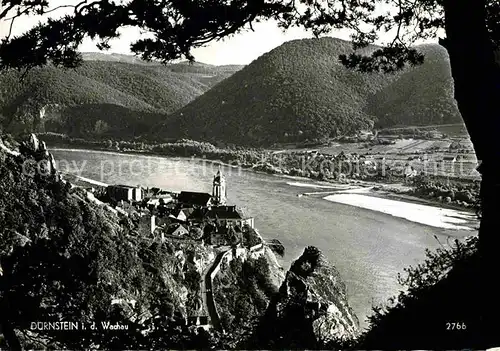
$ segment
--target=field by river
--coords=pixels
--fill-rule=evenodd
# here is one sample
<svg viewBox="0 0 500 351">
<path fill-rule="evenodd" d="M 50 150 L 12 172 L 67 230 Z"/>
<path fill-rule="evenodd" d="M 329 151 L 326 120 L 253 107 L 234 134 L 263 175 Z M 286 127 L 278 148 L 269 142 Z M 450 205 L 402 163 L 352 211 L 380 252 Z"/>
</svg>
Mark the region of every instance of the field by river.
<svg viewBox="0 0 500 351">
<path fill-rule="evenodd" d="M 291 261 L 300 255 L 306 246 L 312 245 L 321 249 L 329 260 L 337 267 L 347 286 L 350 303 L 361 321 L 370 311 L 372 305 L 383 302 L 400 290 L 395 277 L 406 267 L 419 263 L 425 256 L 425 249 L 446 246 L 449 240 L 475 234 L 470 213 L 450 210 L 443 211 L 439 208 L 412 203 L 382 202 L 378 200 L 359 198 L 370 194 L 350 194 L 347 190 L 344 194 L 297 197 L 304 192 L 327 192 L 336 186 L 326 183 L 320 183 L 298 178 L 274 176 L 252 172 L 238 168 L 223 166 L 228 186 L 228 202 L 244 208 L 246 212 L 255 217 L 255 224 L 265 239 L 277 238 L 285 246 L 286 254 L 281 262 L 287 270 Z M 145 187 L 159 187 L 174 191 L 180 190 L 211 192 L 213 176 L 219 167 L 213 163 L 187 159 L 123 154 L 108 152 L 57 149 L 52 151 L 61 170 L 109 184 L 141 185 Z M 424 220 L 431 215 L 432 221 Z"/>
</svg>

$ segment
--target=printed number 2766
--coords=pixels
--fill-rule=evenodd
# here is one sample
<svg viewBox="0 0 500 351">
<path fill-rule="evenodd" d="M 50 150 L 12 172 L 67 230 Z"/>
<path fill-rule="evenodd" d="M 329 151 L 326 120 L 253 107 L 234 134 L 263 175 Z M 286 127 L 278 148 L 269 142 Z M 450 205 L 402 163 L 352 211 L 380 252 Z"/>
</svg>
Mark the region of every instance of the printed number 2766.
<svg viewBox="0 0 500 351">
<path fill-rule="evenodd" d="M 450 322 L 446 323 L 446 329 L 449 330 L 464 330 L 467 328 L 465 323 L 463 322 Z"/>
</svg>

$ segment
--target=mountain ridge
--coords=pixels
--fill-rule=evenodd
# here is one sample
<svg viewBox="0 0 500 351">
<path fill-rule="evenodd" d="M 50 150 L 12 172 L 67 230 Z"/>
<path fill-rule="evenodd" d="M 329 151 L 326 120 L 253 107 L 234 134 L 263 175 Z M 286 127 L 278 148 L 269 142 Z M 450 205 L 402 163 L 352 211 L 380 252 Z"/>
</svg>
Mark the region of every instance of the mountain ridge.
<svg viewBox="0 0 500 351">
<path fill-rule="evenodd" d="M 111 56 L 110 61 L 96 60 L 87 60 L 77 69 L 62 69 L 49 66 L 32 69 L 21 83 L 19 71 L 7 71 L 0 75 L 0 122 L 3 128 L 10 132 L 63 132 L 75 137 L 97 137 L 130 138 L 146 133 L 153 125 L 166 118 L 168 114 L 183 106 L 241 67 L 239 66 L 222 66 L 219 70 L 217 66 L 180 63 L 166 66 L 155 64 L 141 64 L 126 62 L 113 61 Z M 116 110 L 126 110 L 125 121 L 132 129 L 126 133 L 120 123 L 115 123 L 115 118 L 108 119 L 109 105 L 114 105 Z M 93 128 L 79 131 L 72 127 L 73 124 L 87 124 L 91 121 L 108 125 L 105 133 L 93 133 Z M 86 105 L 92 107 L 84 114 L 89 121 L 79 121 L 83 114 L 72 115 L 72 111 L 85 109 Z M 150 119 L 147 127 L 142 123 L 146 118 Z M 133 120 L 137 120 L 140 125 L 136 126 Z M 47 111 L 46 106 L 52 106 Z"/>
<path fill-rule="evenodd" d="M 32 70 L 23 84 L 18 83 L 19 74 L 11 71 L 0 75 L 0 95 L 0 125 L 9 132 L 55 132 L 78 138 L 161 141 L 186 138 L 204 141 L 264 147 L 279 143 L 293 143 L 307 141 L 320 141 L 368 129 L 395 126 L 437 124 L 462 122 L 453 94 L 453 84 L 447 51 L 437 44 L 428 44 L 417 47 L 427 56 L 424 64 L 392 74 L 355 72 L 344 67 L 337 57 L 353 52 L 352 43 L 336 38 L 325 38 L 292 40 L 262 55 L 247 66 L 230 65 L 215 66 L 197 62 L 193 63 L 180 62 L 164 66 L 154 62 L 145 62 L 134 56 L 120 54 L 82 53 L 86 61 L 78 69 L 64 70 L 49 66 Z M 375 50 L 375 45 L 357 51 L 366 55 Z"/>
<path fill-rule="evenodd" d="M 156 128 L 158 134 L 196 139 L 213 142 L 218 141 L 251 145 L 267 145 L 335 137 L 374 127 L 384 127 L 401 121 L 405 124 L 445 123 L 462 121 L 453 97 L 451 74 L 448 57 L 445 49 L 437 45 L 419 47 L 427 56 L 426 62 L 418 67 L 406 67 L 403 71 L 392 74 L 374 73 L 361 73 L 345 68 L 337 58 L 342 54 L 348 54 L 353 51 L 351 43 L 337 38 L 324 37 L 316 39 L 300 39 L 287 42 L 260 57 L 188 104 L 170 115 L 162 127 Z M 357 51 L 363 54 L 368 54 L 376 50 L 375 45 Z M 400 94 L 398 84 L 405 88 Z"/>
</svg>

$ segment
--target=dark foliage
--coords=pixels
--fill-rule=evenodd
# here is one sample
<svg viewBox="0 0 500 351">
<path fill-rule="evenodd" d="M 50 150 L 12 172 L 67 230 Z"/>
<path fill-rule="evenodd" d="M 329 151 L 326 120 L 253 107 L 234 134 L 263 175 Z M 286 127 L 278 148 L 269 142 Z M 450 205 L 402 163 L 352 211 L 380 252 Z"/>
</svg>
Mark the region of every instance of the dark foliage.
<svg viewBox="0 0 500 351">
<path fill-rule="evenodd" d="M 243 242 L 245 246 L 249 248 L 260 244 L 263 242 L 262 239 L 253 228 L 247 226 L 247 227 L 244 228 L 243 233 Z"/>
<path fill-rule="evenodd" d="M 290 269 L 294 273 L 301 277 L 306 278 L 318 270 L 324 258 L 322 253 L 317 247 L 309 246 L 305 248 L 304 252 L 293 264 Z"/>
<path fill-rule="evenodd" d="M 419 197 L 426 197 L 432 199 L 436 199 L 440 201 L 462 205 L 474 208 L 478 207 L 479 201 L 480 185 L 478 181 L 474 182 L 469 182 L 445 181 L 441 179 L 435 179 L 429 176 L 419 176 L 412 180 L 415 187 L 410 193 Z"/>
<path fill-rule="evenodd" d="M 36 161 L 44 159 L 43 154 L 32 153 L 21 144 L 21 156 L 11 156 L 0 150 L 0 188 L 3 194 L 0 198 L 0 322 L 4 336 L 10 348 L 14 348 L 16 336 L 7 332 L 16 330 L 25 347 L 41 348 L 48 346 L 59 348 L 82 349 L 97 347 L 108 349 L 139 348 L 198 348 L 206 343 L 206 338 L 192 332 L 184 323 L 184 313 L 177 289 L 185 283 L 197 293 L 199 277 L 188 269 L 188 280 L 181 279 L 176 272 L 177 266 L 173 248 L 153 242 L 148 238 L 138 236 L 134 218 L 120 217 L 88 201 L 84 191 L 72 188 L 53 175 L 46 175 L 36 172 Z M 54 322 L 58 321 L 78 322 L 87 326 L 87 330 L 31 330 L 31 322 Z M 127 330 L 105 330 L 101 322 L 128 326 Z M 153 329 L 147 337 L 141 332 Z M 93 322 L 98 327 L 94 330 L 90 329 Z"/>
<path fill-rule="evenodd" d="M 298 25 L 311 29 L 318 35 L 332 28 L 354 29 L 355 46 L 363 47 L 376 40 L 378 31 L 397 31 L 395 40 L 369 58 L 353 55 L 341 59 L 346 66 L 366 71 L 390 71 L 403 68 L 406 63 L 417 64 L 422 62 L 422 56 L 409 47 L 415 39 L 436 37 L 439 29 L 446 30 L 446 39 L 439 41 L 449 52 L 455 86 L 455 97 L 479 158 L 482 162 L 480 170 L 483 176 L 481 195 L 482 217 L 479 246 L 481 262 L 479 274 L 466 274 L 466 288 L 474 297 L 471 283 L 477 283 L 482 294 L 473 301 L 481 305 L 475 311 L 483 311 L 493 317 L 498 318 L 497 298 L 494 294 L 495 290 L 489 283 L 495 279 L 485 279 L 487 268 L 495 270 L 498 266 L 497 205 L 500 194 L 497 180 L 500 174 L 496 141 L 498 134 L 498 83 L 500 79 L 500 68 L 493 55 L 500 42 L 499 2 L 495 0 L 479 0 L 468 3 L 449 0 L 381 1 L 377 2 L 366 0 L 341 2 L 338 6 L 322 6 L 329 2 L 303 0 L 287 3 L 280 1 L 236 2 L 216 1 L 170 1 L 163 12 L 164 2 L 132 1 L 126 4 L 105 1 L 83 2 L 73 6 L 75 12 L 58 20 L 50 20 L 46 26 L 42 24 L 22 36 L 0 42 L 0 67 L 5 68 L 28 68 L 50 62 L 71 68 L 80 62 L 75 50 L 86 36 L 99 39 L 101 48 L 109 48 L 108 40 L 117 36 L 119 28 L 127 25 L 145 28 L 154 37 L 133 44 L 132 49 L 146 58 L 157 58 L 164 61 L 183 56 L 192 59 L 190 49 L 237 32 L 254 20 L 276 18 L 283 27 Z M 0 9 L 0 19 L 49 12 L 47 1 L 18 1 L 6 0 Z M 395 12 L 380 15 L 375 12 L 375 4 L 388 3 L 395 6 Z M 484 326 L 492 341 L 493 333 L 499 334 L 496 326 Z M 296 11 L 295 4 L 306 5 L 304 12 Z M 448 298 L 442 305 L 445 311 L 450 304 Z M 476 264 L 462 266 L 465 272 Z M 497 304 L 489 310 L 485 302 Z M 417 332 L 420 341 L 426 333 Z M 400 319 L 398 326 L 404 325 L 405 319 Z M 474 327 L 472 331 L 470 340 L 474 340 Z M 367 32 L 359 29 L 368 27 Z M 466 310 L 472 309 L 468 304 Z M 456 318 L 461 316 L 452 314 Z"/>
<path fill-rule="evenodd" d="M 256 259 L 247 258 L 244 262 L 238 259 L 233 260 L 220 274 L 214 281 L 215 299 L 223 327 L 226 333 L 232 337 L 225 342 L 230 342 L 235 346 L 244 347 L 245 343 L 253 332 L 255 323 L 264 313 L 270 300 L 276 293 L 278 289 L 273 283 L 270 278 L 270 270 L 268 262 L 266 258 L 262 256 Z"/>
<path fill-rule="evenodd" d="M 376 127 L 401 126 L 409 125 L 420 126 L 451 123 L 461 123 L 462 119 L 456 103 L 453 97 L 453 81 L 451 74 L 449 59 L 445 49 L 437 45 L 423 45 L 418 47 L 419 51 L 425 54 L 425 62 L 413 68 L 404 70 L 396 80 L 367 99 L 367 110 L 377 117 Z"/>
</svg>

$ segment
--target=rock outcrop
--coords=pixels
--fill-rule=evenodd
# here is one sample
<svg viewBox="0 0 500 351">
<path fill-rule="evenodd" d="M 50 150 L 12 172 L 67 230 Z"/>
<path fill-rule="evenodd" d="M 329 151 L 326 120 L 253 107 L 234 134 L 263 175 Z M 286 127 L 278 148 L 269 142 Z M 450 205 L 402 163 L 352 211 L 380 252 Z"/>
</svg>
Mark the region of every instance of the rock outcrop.
<svg viewBox="0 0 500 351">
<path fill-rule="evenodd" d="M 340 344 L 345 341 L 355 338 L 359 334 L 358 320 L 348 303 L 346 289 L 336 268 L 326 261 L 319 249 L 312 247 L 307 247 L 304 252 L 292 265 L 285 278 L 275 299 L 271 302 L 265 315 L 261 322 L 256 334 L 256 339 L 260 339 L 260 347 L 279 348 L 284 347 L 291 348 L 320 348 L 326 344 Z"/>
<path fill-rule="evenodd" d="M 285 271 L 278 261 L 275 254 L 269 247 L 265 246 L 264 253 L 263 255 L 266 259 L 268 263 L 270 272 L 269 276 L 273 284 L 278 287 L 282 284 L 285 278 Z"/>
<path fill-rule="evenodd" d="M 53 176 L 57 178 L 55 179 L 60 179 L 60 175 L 57 169 L 56 161 L 51 153 L 49 153 L 45 142 L 38 139 L 35 133 L 30 133 L 20 144 L 19 149 L 21 154 L 28 157 L 32 157 L 38 163 L 37 167 L 37 171 L 40 175 L 49 176 Z"/>
</svg>

